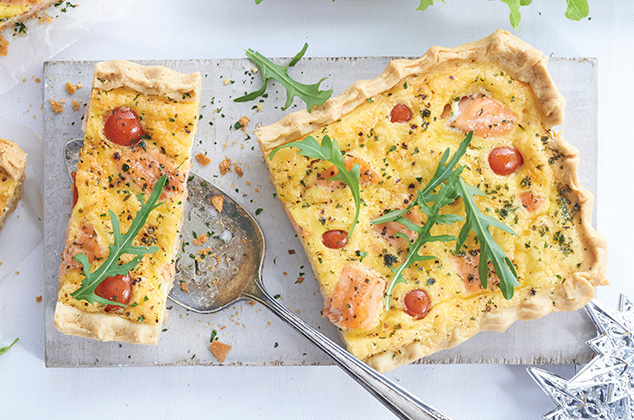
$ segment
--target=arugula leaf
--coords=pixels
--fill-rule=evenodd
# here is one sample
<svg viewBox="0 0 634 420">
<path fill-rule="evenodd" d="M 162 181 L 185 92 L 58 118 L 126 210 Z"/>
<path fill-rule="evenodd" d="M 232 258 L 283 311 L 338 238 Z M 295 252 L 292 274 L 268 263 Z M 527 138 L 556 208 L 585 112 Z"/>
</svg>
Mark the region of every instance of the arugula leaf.
<svg viewBox="0 0 634 420">
<path fill-rule="evenodd" d="M 422 191 L 425 202 L 433 201 L 433 190 L 448 179 L 454 171 L 454 168 L 465 153 L 473 137 L 473 132 L 469 132 L 461 143 L 449 162 L 446 163 L 451 149 L 446 149 L 442 156 L 434 174 Z M 418 202 L 412 201 L 409 206 L 402 210 L 394 210 L 384 215 L 372 220 L 370 224 L 378 224 L 396 220 L 406 214 Z"/>
<path fill-rule="evenodd" d="M 492 262 L 495 272 L 500 280 L 499 286 L 505 298 L 510 300 L 513 296 L 515 287 L 520 285 L 517 279 L 517 273 L 514 266 L 501 247 L 496 243 L 489 230 L 492 226 L 519 237 L 512 229 L 495 218 L 482 213 L 473 199 L 473 195 L 486 195 L 477 188 L 469 185 L 460 179 L 457 193 L 463 198 L 467 218 L 464 225 L 459 233 L 456 246 L 456 251 L 458 253 L 472 230 L 477 236 L 480 244 L 480 255 L 478 272 L 483 289 L 487 287 L 489 262 Z"/>
<path fill-rule="evenodd" d="M 510 12 L 509 19 L 511 24 L 516 31 L 518 29 L 521 18 L 520 8 L 521 4 L 520 0 L 499 0 L 508 5 Z M 489 0 L 492 1 L 494 0 Z"/>
<path fill-rule="evenodd" d="M 82 264 L 84 276 L 81 287 L 71 294 L 76 300 L 84 300 L 90 303 L 99 303 L 107 305 L 127 306 L 123 304 L 108 300 L 99 296 L 94 293 L 97 286 L 108 277 L 116 275 L 125 275 L 139 264 L 145 254 L 152 254 L 160 249 L 156 246 L 144 247 L 132 245 L 132 242 L 145 224 L 150 213 L 164 203 L 157 203 L 167 181 L 167 176 L 163 174 L 155 184 L 152 192 L 147 202 L 144 202 L 142 194 L 138 194 L 137 198 L 142 204 L 126 234 L 122 234 L 117 216 L 110 209 L 109 211 L 114 237 L 114 243 L 109 246 L 110 252 L 106 260 L 99 268 L 92 272 L 88 257 L 82 253 L 76 255 L 74 259 Z M 120 257 L 124 254 L 136 255 L 132 260 L 124 264 L 118 264 Z"/>
<path fill-rule="evenodd" d="M 402 275 L 403 271 L 413 263 L 437 258 L 433 256 L 421 256 L 418 252 L 425 243 L 436 241 L 448 242 L 456 239 L 456 252 L 460 251 L 471 231 L 475 232 L 481 247 L 480 252 L 479 276 L 482 286 L 486 289 L 488 281 L 488 261 L 492 262 L 496 273 L 500 279 L 500 288 L 505 299 L 511 299 L 514 293 L 514 288 L 519 285 L 515 268 L 500 246 L 494 240 L 489 230 L 492 226 L 514 235 L 518 236 L 512 229 L 493 217 L 484 215 L 476 205 L 472 195 L 486 195 L 477 188 L 466 184 L 460 176 L 465 166 L 456 166 L 466 151 L 474 135 L 470 131 L 449 160 L 450 149 L 446 149 L 441 158 L 434 174 L 427 185 L 418 191 L 417 198 L 409 206 L 402 210 L 395 210 L 372 220 L 370 224 L 376 224 L 394 221 L 417 233 L 417 238 L 413 243 L 404 233 L 398 232 L 394 235 L 407 240 L 410 245 L 404 262 L 397 268 L 390 266 L 393 276 L 385 295 L 385 309 L 389 311 L 391 298 L 395 284 L 407 282 Z M 466 220 L 457 238 L 451 235 L 442 235 L 432 236 L 430 232 L 434 224 L 452 224 L 465 219 L 458 215 L 452 214 L 440 215 L 440 210 L 445 206 L 453 203 L 458 196 L 462 197 L 465 205 Z M 426 222 L 420 227 L 403 216 L 416 204 L 427 217 Z M 441 187 L 437 194 L 433 192 L 437 187 Z M 433 202 L 432 207 L 427 203 Z"/>
<path fill-rule="evenodd" d="M 9 346 L 3 347 L 0 348 L 0 356 L 9 351 L 13 346 L 14 345 L 19 341 L 19 338 L 16 338 Z"/>
<path fill-rule="evenodd" d="M 282 110 L 286 110 L 292 103 L 295 96 L 299 97 L 306 104 L 308 112 L 311 112 L 313 107 L 321 105 L 332 95 L 334 89 L 324 90 L 320 90 L 320 85 L 327 77 L 323 78 L 316 83 L 309 85 L 298 82 L 291 78 L 288 74 L 289 67 L 294 65 L 302 58 L 308 47 L 307 42 L 302 49 L 288 64 L 284 66 L 276 64 L 261 54 L 250 49 L 246 51 L 247 57 L 256 64 L 262 74 L 263 84 L 259 90 L 249 93 L 234 99 L 235 102 L 244 102 L 253 100 L 265 93 L 267 85 L 267 81 L 272 78 L 280 82 L 286 90 L 287 94 L 287 98 Z"/>
<path fill-rule="evenodd" d="M 415 10 L 421 10 L 423 11 L 427 9 L 428 7 L 433 5 L 434 1 L 442 1 L 443 3 L 446 1 L 442 0 L 420 0 L 420 4 L 418 8 Z M 259 0 L 260 2 L 263 0 Z"/>
<path fill-rule="evenodd" d="M 445 242 L 456 240 L 456 237 L 451 235 L 431 235 L 431 228 L 436 224 L 451 224 L 464 219 L 460 216 L 452 214 L 440 215 L 441 208 L 452 203 L 456 199 L 457 193 L 457 186 L 460 179 L 460 175 L 464 167 L 460 166 L 453 171 L 445 183 L 441 184 L 441 188 L 436 196 L 433 206 L 429 206 L 423 193 L 419 191 L 416 202 L 427 216 L 427 220 L 421 227 L 415 224 L 405 217 L 400 217 L 395 220 L 418 234 L 416 239 L 412 244 L 406 235 L 400 232 L 396 232 L 395 236 L 405 239 L 410 243 L 408 253 L 403 262 L 397 269 L 390 265 L 393 275 L 385 295 L 385 310 L 390 310 L 391 299 L 395 285 L 399 283 L 404 283 L 408 282 L 402 276 L 403 271 L 413 263 L 422 261 L 438 259 L 436 256 L 419 255 L 419 250 L 425 243 L 438 241 Z"/>
<path fill-rule="evenodd" d="M 589 12 L 589 7 L 588 0 L 567 0 L 567 9 L 565 13 L 566 17 L 571 20 L 578 21 L 588 16 Z"/>
<path fill-rule="evenodd" d="M 281 149 L 291 147 L 295 147 L 299 149 L 299 154 L 310 158 L 325 160 L 329 162 L 339 170 L 338 174 L 330 179 L 344 182 L 349 188 L 353 196 L 356 206 L 355 215 L 350 229 L 348 235 L 349 239 L 358 221 L 360 210 L 360 188 L 359 184 L 360 176 L 360 166 L 357 162 L 348 172 L 343 159 L 343 154 L 340 149 L 336 139 L 331 139 L 326 135 L 322 140 L 321 145 L 314 137 L 309 136 L 302 140 L 289 143 L 278 147 L 271 152 L 268 158 L 272 160 L 275 154 Z"/>
</svg>

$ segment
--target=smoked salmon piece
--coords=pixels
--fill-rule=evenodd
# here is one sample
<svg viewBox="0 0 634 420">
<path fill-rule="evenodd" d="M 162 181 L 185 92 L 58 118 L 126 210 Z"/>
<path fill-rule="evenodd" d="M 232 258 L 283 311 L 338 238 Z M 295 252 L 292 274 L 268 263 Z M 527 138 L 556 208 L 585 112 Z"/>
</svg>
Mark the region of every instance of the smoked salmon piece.
<svg viewBox="0 0 634 420">
<path fill-rule="evenodd" d="M 341 328 L 367 329 L 372 328 L 379 323 L 379 317 L 383 308 L 383 300 L 386 284 L 385 279 L 367 267 L 357 263 L 352 263 L 344 266 L 332 298 L 326 297 L 322 311 L 322 315 Z"/>
<path fill-rule="evenodd" d="M 458 129 L 466 133 L 472 131 L 476 136 L 485 137 L 492 137 L 502 135 L 510 131 L 515 127 L 517 119 L 517 115 L 511 110 L 497 101 L 487 96 L 481 95 L 475 97 L 469 96 L 462 97 L 458 103 L 458 111 L 456 117 L 450 123 L 450 127 Z M 441 117 L 446 118 L 450 116 L 446 108 Z"/>
<path fill-rule="evenodd" d="M 363 185 L 380 183 L 380 175 L 371 167 L 369 163 L 357 157 L 349 155 L 344 156 L 344 163 L 347 170 L 349 171 L 358 163 L 360 167 L 360 184 Z M 331 166 L 317 175 L 317 185 L 335 190 L 344 188 L 346 184 L 340 181 L 334 180 L 330 181 L 331 178 L 338 175 L 339 171 L 335 166 Z"/>
</svg>

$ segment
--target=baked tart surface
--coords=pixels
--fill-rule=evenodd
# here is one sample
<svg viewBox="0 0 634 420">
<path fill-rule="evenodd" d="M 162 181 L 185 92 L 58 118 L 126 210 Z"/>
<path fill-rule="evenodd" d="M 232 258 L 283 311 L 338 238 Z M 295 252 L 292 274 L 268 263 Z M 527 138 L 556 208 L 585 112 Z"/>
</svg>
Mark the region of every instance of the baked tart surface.
<svg viewBox="0 0 634 420">
<path fill-rule="evenodd" d="M 278 123 L 259 129 L 258 138 L 279 197 L 304 246 L 325 300 L 322 314 L 338 326 L 350 352 L 382 372 L 460 343 L 482 330 L 504 331 L 516 320 L 534 319 L 552 312 L 577 310 L 594 297 L 594 287 L 606 284 L 606 242 L 590 225 L 593 197 L 580 186 L 577 174 L 578 152 L 551 128 L 562 123 L 565 102 L 546 71 L 547 58 L 539 51 L 502 30 L 480 41 L 455 48 L 432 47 L 420 60 L 394 60 L 378 79 L 358 82 L 320 107 L 288 115 Z M 463 181 L 485 193 L 473 199 L 482 213 L 508 225 L 518 236 L 491 227 L 492 238 L 505 252 L 517 273 L 518 285 L 508 300 L 502 292 L 494 269 L 488 269 L 487 287 L 483 289 L 478 272 L 481 243 L 471 232 L 460 251 L 453 244 L 440 241 L 425 243 L 419 253 L 437 258 L 412 264 L 402 272 L 406 283 L 395 284 L 388 310 L 384 298 L 393 275 L 393 268 L 403 261 L 417 233 L 396 222 L 374 224 L 370 222 L 390 210 L 407 208 L 433 176 L 446 148 L 455 152 L 469 131 L 473 137 L 461 161 Z M 295 148 L 282 148 L 271 158 L 274 148 L 311 137 L 322 143 L 325 137 L 338 140 L 347 169 L 360 165 L 360 218 L 351 236 L 346 236 L 354 219 L 355 201 L 345 184 L 329 179 L 339 172 L 327 161 L 305 157 Z M 461 223 L 434 226 L 434 235 L 459 235 Z M 465 217 L 465 203 L 460 198 L 441 212 Z M 415 207 L 405 217 L 418 226 L 428 217 Z"/>
<path fill-rule="evenodd" d="M 172 283 L 187 190 L 186 183 L 191 164 L 191 148 L 198 118 L 200 79 L 199 73 L 186 75 L 161 66 L 143 66 L 123 61 L 97 63 L 86 121 L 85 137 L 75 178 L 74 204 L 68 227 L 60 271 L 58 301 L 55 314 L 55 326 L 64 333 L 107 341 L 112 340 L 156 345 L 165 317 L 165 305 Z M 71 294 L 80 287 L 85 276 L 82 266 L 74 257 L 84 253 L 94 271 L 109 255 L 113 241 L 113 228 L 109 211 L 118 218 L 121 232 L 127 232 L 142 205 L 137 194 L 146 202 L 155 185 L 163 175 L 167 181 L 159 200 L 162 204 L 150 212 L 146 222 L 132 243 L 136 246 L 156 246 L 158 251 L 143 256 L 139 264 L 126 275 L 108 277 L 94 290 L 101 298 L 121 303 L 125 306 L 105 305 L 76 299 Z M 133 255 L 123 255 L 119 263 L 132 261 Z"/>
</svg>

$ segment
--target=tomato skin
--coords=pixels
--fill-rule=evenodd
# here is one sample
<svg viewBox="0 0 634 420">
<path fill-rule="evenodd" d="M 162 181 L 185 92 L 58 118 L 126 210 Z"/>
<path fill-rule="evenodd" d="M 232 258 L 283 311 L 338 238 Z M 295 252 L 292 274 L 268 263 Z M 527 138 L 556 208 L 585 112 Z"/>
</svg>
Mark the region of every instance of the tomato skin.
<svg viewBox="0 0 634 420">
<path fill-rule="evenodd" d="M 74 208 L 78 201 L 78 190 L 76 184 L 76 171 L 71 172 L 71 174 L 73 181 L 73 203 L 72 207 Z"/>
<path fill-rule="evenodd" d="M 114 108 L 104 119 L 104 133 L 107 139 L 115 143 L 124 146 L 128 146 L 139 140 L 145 133 L 141 125 L 139 116 L 134 111 L 127 107 Z"/>
<path fill-rule="evenodd" d="M 123 304 L 128 305 L 130 301 L 132 292 L 132 283 L 129 275 L 117 275 L 108 277 L 101 282 L 95 289 L 95 294 L 105 299 Z M 112 312 L 122 307 L 115 305 L 106 305 L 105 310 L 107 312 Z"/>
<path fill-rule="evenodd" d="M 492 150 L 489 155 L 488 161 L 491 168 L 496 174 L 505 176 L 514 173 L 519 167 L 523 165 L 523 158 L 521 154 L 517 149 L 509 147 L 500 147 Z"/>
<path fill-rule="evenodd" d="M 346 245 L 347 241 L 347 237 L 348 233 L 342 230 L 329 230 L 322 235 L 322 241 L 325 246 L 332 249 L 338 249 L 342 248 Z"/>
<path fill-rule="evenodd" d="M 406 313 L 414 318 L 414 319 L 419 320 L 425 318 L 431 309 L 431 301 L 429 297 L 425 291 L 420 289 L 414 289 L 407 293 L 403 301 Z"/>
<path fill-rule="evenodd" d="M 391 118 L 391 122 L 396 123 L 403 123 L 407 122 L 412 118 L 412 114 L 410 109 L 406 105 L 399 103 L 394 106 L 390 114 Z"/>
</svg>

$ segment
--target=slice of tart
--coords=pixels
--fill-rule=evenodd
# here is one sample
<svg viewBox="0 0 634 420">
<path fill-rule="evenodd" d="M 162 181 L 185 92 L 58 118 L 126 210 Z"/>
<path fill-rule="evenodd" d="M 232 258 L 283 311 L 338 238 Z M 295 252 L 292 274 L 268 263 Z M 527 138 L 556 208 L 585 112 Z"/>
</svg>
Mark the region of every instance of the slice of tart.
<svg viewBox="0 0 634 420">
<path fill-rule="evenodd" d="M 565 101 L 547 73 L 547 56 L 507 32 L 499 31 L 485 39 L 455 48 L 433 47 L 419 60 L 393 60 L 378 79 L 358 82 L 311 112 L 299 111 L 258 130 L 258 138 L 279 197 L 304 246 L 325 300 L 322 314 L 337 326 L 350 352 L 382 372 L 459 344 L 482 330 L 504 331 L 516 320 L 535 319 L 555 311 L 577 310 L 593 298 L 596 286 L 606 285 L 606 241 L 590 226 L 593 196 L 578 183 L 578 151 L 551 129 L 563 121 Z M 469 200 L 459 197 L 440 208 L 441 217 L 431 211 L 446 183 L 438 183 L 433 190 L 425 192 L 446 152 L 453 156 L 467 137 L 471 142 L 458 162 Z M 354 178 L 353 168 L 358 168 L 359 205 L 340 175 L 337 167 L 314 152 L 319 148 L 342 153 L 339 166 Z M 445 222 L 434 225 L 430 233 L 437 238 L 422 245 L 413 259 L 409 253 L 432 214 Z M 471 234 L 456 240 L 466 222 L 479 229 L 472 216 L 477 213 L 480 221 L 487 220 L 490 239 Z M 399 219 L 378 223 L 372 220 L 403 209 Z M 488 262 L 494 243 L 503 264 Z M 291 147 L 274 149 L 301 140 L 305 148 Z M 357 205 L 360 209 L 358 223 L 350 235 Z M 429 206 L 412 206 L 422 195 Z M 480 264 L 482 254 L 488 259 Z"/>
<path fill-rule="evenodd" d="M 1 231 L 8 217 L 15 209 L 22 193 L 22 188 L 25 178 L 25 167 L 27 154 L 15 143 L 8 140 L 0 139 L 0 231 Z"/>
<path fill-rule="evenodd" d="M 19 23 L 23 22 L 55 2 L 55 0 L 0 0 L 0 33 L 6 28 Z M 6 56 L 8 53 L 8 41 L 0 34 L 0 56 Z"/>
<path fill-rule="evenodd" d="M 164 320 L 167 296 L 172 286 L 179 235 L 187 193 L 186 184 L 191 165 L 191 152 L 199 111 L 200 74 L 180 74 L 163 66 L 142 66 L 123 60 L 97 63 L 87 114 L 85 137 L 75 178 L 73 206 L 60 268 L 58 301 L 54 321 L 57 328 L 64 333 L 106 341 L 112 340 L 144 344 L 157 344 Z M 106 305 L 76 298 L 72 295 L 81 287 L 86 275 L 82 266 L 75 258 L 80 254 L 85 254 L 93 272 L 108 259 L 114 239 L 110 211 L 119 222 L 121 233 L 127 232 L 142 205 L 139 199 L 147 200 L 161 176 L 167 177 L 167 183 L 160 196 L 161 205 L 150 212 L 146 222 L 132 243 L 136 246 L 156 247 L 157 251 L 145 255 L 130 272 L 104 278 L 94 291 L 97 296 L 116 303 Z M 119 265 L 132 260 L 133 255 L 122 255 Z"/>
</svg>

